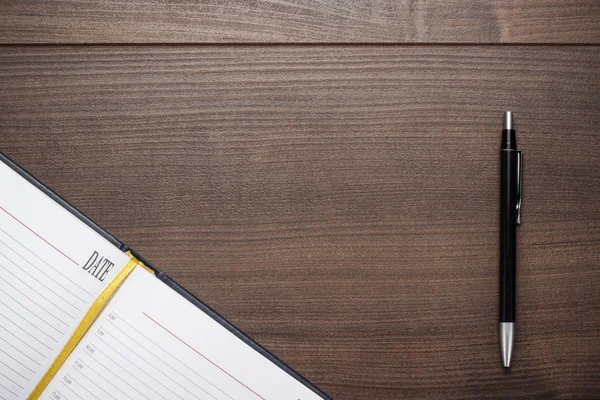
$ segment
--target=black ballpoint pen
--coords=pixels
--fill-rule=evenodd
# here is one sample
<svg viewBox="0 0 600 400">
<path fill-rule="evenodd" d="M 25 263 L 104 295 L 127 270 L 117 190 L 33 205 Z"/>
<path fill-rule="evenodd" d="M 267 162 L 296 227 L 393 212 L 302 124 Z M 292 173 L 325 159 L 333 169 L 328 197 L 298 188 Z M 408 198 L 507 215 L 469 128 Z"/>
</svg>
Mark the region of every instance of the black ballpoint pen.
<svg viewBox="0 0 600 400">
<path fill-rule="evenodd" d="M 516 296 L 516 228 L 521 222 L 521 206 L 523 175 L 523 162 L 522 151 L 517 150 L 516 136 L 513 124 L 513 117 L 511 112 L 505 112 L 504 117 L 504 128 L 502 132 L 502 141 L 500 155 L 500 246 L 499 335 L 503 366 L 509 368 L 513 351 L 515 336 Z"/>
</svg>

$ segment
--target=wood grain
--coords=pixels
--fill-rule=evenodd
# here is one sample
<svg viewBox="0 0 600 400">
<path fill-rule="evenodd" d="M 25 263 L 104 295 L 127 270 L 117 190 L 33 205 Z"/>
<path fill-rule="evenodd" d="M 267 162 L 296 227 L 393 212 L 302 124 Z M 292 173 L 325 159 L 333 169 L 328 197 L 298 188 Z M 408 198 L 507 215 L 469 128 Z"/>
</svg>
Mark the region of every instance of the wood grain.
<svg viewBox="0 0 600 400">
<path fill-rule="evenodd" d="M 161 1 L 139 0 L 118 1 L 114 0 L 67 0 L 57 1 L 25 0 L 14 2 L 4 2 L 0 9 L 0 43 L 257 43 L 486 43 L 600 43 L 600 2 L 593 0 L 542 0 L 538 1 L 474 0 L 417 1 L 260 0 L 255 1 L 235 0 L 224 2 L 213 0 L 167 0 Z"/>
<path fill-rule="evenodd" d="M 336 399 L 449 398 L 598 398 L 600 394 L 600 158 L 600 47 L 343 47 L 286 46 L 264 47 L 13 47 L 0 49 L 0 148 L 126 243 L 136 249 Z M 519 229 L 518 334 L 513 369 L 502 370 L 497 340 L 498 154 L 502 110 L 514 110 L 525 159 L 525 190 L 523 224 Z"/>
</svg>

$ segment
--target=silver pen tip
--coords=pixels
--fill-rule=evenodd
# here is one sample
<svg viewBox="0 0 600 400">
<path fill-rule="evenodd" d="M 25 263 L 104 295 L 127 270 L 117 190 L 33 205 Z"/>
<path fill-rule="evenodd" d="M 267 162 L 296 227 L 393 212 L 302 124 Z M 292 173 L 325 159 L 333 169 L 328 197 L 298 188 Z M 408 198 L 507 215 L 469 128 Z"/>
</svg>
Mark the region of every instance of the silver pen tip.
<svg viewBox="0 0 600 400">
<path fill-rule="evenodd" d="M 513 129 L 513 116 L 511 111 L 508 111 L 504 113 L 504 129 L 510 130 Z"/>
<path fill-rule="evenodd" d="M 510 367 L 511 360 L 514 344 L 514 337 L 515 339 L 514 330 L 514 323 L 505 323 L 501 322 L 499 325 L 500 331 L 500 341 L 502 357 L 503 365 L 506 368 Z"/>
</svg>

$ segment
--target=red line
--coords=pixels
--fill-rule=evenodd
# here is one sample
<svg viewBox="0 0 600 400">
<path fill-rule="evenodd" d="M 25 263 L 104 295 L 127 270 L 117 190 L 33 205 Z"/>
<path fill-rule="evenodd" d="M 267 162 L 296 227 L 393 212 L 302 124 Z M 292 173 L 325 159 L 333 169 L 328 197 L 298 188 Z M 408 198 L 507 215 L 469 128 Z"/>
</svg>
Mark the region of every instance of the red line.
<svg viewBox="0 0 600 400">
<path fill-rule="evenodd" d="M 201 353 L 184 341 L 144 312 L 142 313 L 152 321 L 170 334 L 184 344 L 213 365 L 243 386 L 259 398 L 265 400 L 264 398 L 255 392 L 243 383 L 229 373 L 218 365 L 209 359 Z"/>
<path fill-rule="evenodd" d="M 34 234 L 50 246 L 61 254 L 72 262 L 77 265 L 80 265 L 72 259 L 49 242 L 37 233 L 22 222 L 17 218 L 0 206 L 0 209 L 3 211 Z"/>
</svg>

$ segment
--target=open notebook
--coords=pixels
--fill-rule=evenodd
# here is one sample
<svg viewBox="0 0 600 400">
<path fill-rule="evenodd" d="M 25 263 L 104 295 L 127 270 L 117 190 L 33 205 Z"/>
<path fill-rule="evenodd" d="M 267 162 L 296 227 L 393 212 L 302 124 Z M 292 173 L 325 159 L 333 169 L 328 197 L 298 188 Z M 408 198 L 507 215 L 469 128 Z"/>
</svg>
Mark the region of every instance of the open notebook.
<svg viewBox="0 0 600 400">
<path fill-rule="evenodd" d="M 150 265 L 55 194 L 0 152 L 0 293 L 0 399 L 105 400 L 251 399 L 300 400 L 328 398 L 324 393 L 240 331 L 164 274 Z"/>
</svg>

